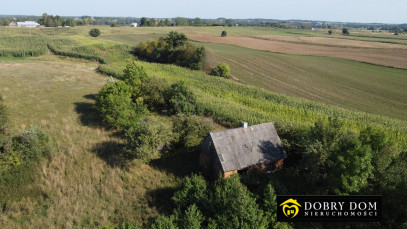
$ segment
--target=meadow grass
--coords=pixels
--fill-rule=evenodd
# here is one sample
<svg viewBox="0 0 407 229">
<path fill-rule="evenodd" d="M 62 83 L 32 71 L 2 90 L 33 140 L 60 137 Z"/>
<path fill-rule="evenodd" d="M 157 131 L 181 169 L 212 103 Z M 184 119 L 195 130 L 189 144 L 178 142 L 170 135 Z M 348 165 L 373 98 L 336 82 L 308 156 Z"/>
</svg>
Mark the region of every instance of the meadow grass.
<svg viewBox="0 0 407 229">
<path fill-rule="evenodd" d="M 8 62 L 0 63 L 0 85 L 5 103 L 9 109 L 12 122 L 16 131 L 32 125 L 40 126 L 53 139 L 55 147 L 50 159 L 42 162 L 37 169 L 30 171 L 35 175 L 32 180 L 22 186 L 17 199 L 8 203 L 0 213 L 0 228 L 29 228 L 34 226 L 38 228 L 66 227 L 71 228 L 100 227 L 104 225 L 116 225 L 124 221 L 147 223 L 150 218 L 157 216 L 161 207 L 154 204 L 157 190 L 171 190 L 178 185 L 179 179 L 170 172 L 148 165 L 139 160 L 127 159 L 123 156 L 122 140 L 114 135 L 114 133 L 102 127 L 94 105 L 94 96 L 106 82 L 107 77 L 95 73 L 96 63 L 87 61 L 73 61 L 49 55 L 34 62 Z"/>
</svg>

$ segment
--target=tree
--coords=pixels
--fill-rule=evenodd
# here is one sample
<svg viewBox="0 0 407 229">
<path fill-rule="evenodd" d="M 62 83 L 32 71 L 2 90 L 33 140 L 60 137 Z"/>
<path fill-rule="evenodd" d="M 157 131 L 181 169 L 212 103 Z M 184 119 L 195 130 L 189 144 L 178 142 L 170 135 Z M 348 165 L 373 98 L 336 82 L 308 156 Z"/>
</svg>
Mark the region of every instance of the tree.
<svg viewBox="0 0 407 229">
<path fill-rule="evenodd" d="M 344 35 L 350 35 L 349 30 L 347 28 L 343 28 L 342 33 Z"/>
<path fill-rule="evenodd" d="M 371 178 L 372 170 L 371 158 L 372 156 L 370 148 L 362 143 L 358 138 L 357 134 L 353 132 L 345 130 L 342 122 L 335 118 L 331 118 L 328 124 L 325 124 L 321 121 L 316 122 L 314 127 L 312 127 L 308 135 L 308 142 L 301 160 L 298 162 L 297 173 L 304 177 L 306 186 L 304 191 L 315 194 L 346 194 L 355 193 L 367 187 L 369 178 Z"/>
<path fill-rule="evenodd" d="M 126 151 L 140 159 L 145 160 L 143 161 L 148 162 L 159 157 L 160 153 L 160 149 L 168 145 L 173 139 L 173 135 L 171 125 L 168 121 L 162 120 L 152 116 L 146 118 L 139 121 L 136 125 L 132 125 L 128 127 L 125 131 L 125 136 L 127 140 Z"/>
<path fill-rule="evenodd" d="M 166 91 L 167 104 L 168 112 L 171 114 L 178 114 L 182 113 L 186 115 L 190 115 L 197 114 L 198 109 L 197 108 L 196 102 L 196 98 L 192 91 L 183 83 L 185 82 L 180 82 L 178 83 L 172 84 L 170 88 Z"/>
<path fill-rule="evenodd" d="M 186 44 L 188 40 L 184 33 L 180 33 L 175 31 L 171 31 L 167 36 L 160 38 L 168 44 L 170 48 L 175 48 L 180 47 Z"/>
<path fill-rule="evenodd" d="M 113 24 L 112 22 L 110 26 L 113 27 L 118 27 L 118 24 L 115 22 L 113 22 Z"/>
<path fill-rule="evenodd" d="M 177 207 L 182 210 L 186 209 L 189 205 L 196 204 L 200 207 L 203 207 L 207 202 L 207 185 L 205 179 L 199 175 L 193 174 L 193 175 L 185 177 L 181 185 L 180 190 L 176 192 L 172 198 L 173 201 Z"/>
<path fill-rule="evenodd" d="M 225 21 L 227 26 L 230 27 L 232 26 L 232 19 L 226 19 L 226 21 Z"/>
<path fill-rule="evenodd" d="M 186 229 L 200 229 L 203 222 L 205 218 L 202 214 L 198 209 L 194 203 L 193 205 L 192 205 L 186 209 L 179 222 L 181 228 Z"/>
<path fill-rule="evenodd" d="M 221 179 L 215 182 L 213 190 L 209 195 L 208 206 L 208 210 L 211 220 L 210 224 L 215 225 L 219 228 L 267 228 L 268 223 L 263 211 L 258 206 L 255 199 L 247 189 L 240 181 L 238 176 L 234 175 L 227 179 Z"/>
<path fill-rule="evenodd" d="M 230 68 L 227 63 L 222 63 L 220 64 L 211 70 L 210 75 L 223 77 L 225 78 L 229 78 L 230 76 Z"/>
<path fill-rule="evenodd" d="M 221 36 L 222 37 L 226 37 L 227 35 L 227 31 L 222 31 Z"/>
<path fill-rule="evenodd" d="M 202 20 L 198 17 L 194 19 L 194 25 L 198 26 L 202 25 Z"/>
<path fill-rule="evenodd" d="M 148 19 L 146 17 L 142 17 L 140 22 L 140 26 L 144 27 L 147 26 L 148 26 Z"/>
<path fill-rule="evenodd" d="M 328 33 L 330 35 L 332 35 L 333 31 L 331 30 L 329 30 Z"/>
<path fill-rule="evenodd" d="M 89 32 L 89 35 L 93 37 L 98 37 L 101 33 L 99 29 L 95 28 L 93 30 L 92 28 Z"/>
<path fill-rule="evenodd" d="M 264 190 L 262 198 L 263 202 L 263 211 L 265 212 L 265 216 L 270 224 L 269 223 L 269 228 L 280 229 L 287 229 L 292 228 L 288 223 L 284 222 L 278 222 L 277 219 L 277 207 L 276 194 L 274 189 L 272 185 L 268 184 Z"/>
<path fill-rule="evenodd" d="M 178 26 L 187 26 L 188 24 L 188 22 L 186 18 L 180 17 L 176 17 L 175 20 L 175 25 Z"/>
</svg>

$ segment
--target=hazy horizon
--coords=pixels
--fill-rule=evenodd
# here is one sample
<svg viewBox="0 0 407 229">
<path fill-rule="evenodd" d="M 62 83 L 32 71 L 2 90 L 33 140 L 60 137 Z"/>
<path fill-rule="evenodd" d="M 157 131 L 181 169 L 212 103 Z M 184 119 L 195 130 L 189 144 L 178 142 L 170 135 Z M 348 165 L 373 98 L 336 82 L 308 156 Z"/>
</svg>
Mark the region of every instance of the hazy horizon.
<svg viewBox="0 0 407 229">
<path fill-rule="evenodd" d="M 44 13 L 63 16 L 78 16 L 87 15 L 97 17 L 129 17 L 172 18 L 177 17 L 215 19 L 220 17 L 238 19 L 254 19 L 258 18 L 282 20 L 305 20 L 339 22 L 372 23 L 399 24 L 407 23 L 407 15 L 403 12 L 407 5 L 407 1 L 391 0 L 386 1 L 370 0 L 350 1 L 352 0 L 296 0 L 276 1 L 254 0 L 250 2 L 239 0 L 228 0 L 218 1 L 210 0 L 198 2 L 185 0 L 171 1 L 156 0 L 154 3 L 147 3 L 139 1 L 128 1 L 124 0 L 108 1 L 100 1 L 90 0 L 86 1 L 74 0 L 56 3 L 50 0 L 44 0 L 32 1 L 22 0 L 16 4 L 10 1 L 4 2 L 0 11 L 0 15 L 31 15 L 40 16 Z"/>
</svg>

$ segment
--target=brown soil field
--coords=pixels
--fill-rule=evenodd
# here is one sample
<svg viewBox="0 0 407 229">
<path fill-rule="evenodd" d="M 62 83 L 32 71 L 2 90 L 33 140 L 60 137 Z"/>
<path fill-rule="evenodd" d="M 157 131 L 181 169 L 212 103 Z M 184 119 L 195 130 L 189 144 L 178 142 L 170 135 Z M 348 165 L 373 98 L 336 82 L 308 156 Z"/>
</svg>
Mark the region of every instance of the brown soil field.
<svg viewBox="0 0 407 229">
<path fill-rule="evenodd" d="M 318 56 L 327 56 L 348 59 L 373 64 L 407 69 L 407 46 L 396 44 L 378 43 L 328 38 L 306 37 L 298 37 L 300 38 L 290 37 L 271 36 L 263 37 L 252 37 L 236 36 L 224 37 L 200 36 L 188 35 L 189 38 L 196 41 L 230 44 L 253 49 L 269 51 L 288 54 L 309 55 Z"/>
</svg>

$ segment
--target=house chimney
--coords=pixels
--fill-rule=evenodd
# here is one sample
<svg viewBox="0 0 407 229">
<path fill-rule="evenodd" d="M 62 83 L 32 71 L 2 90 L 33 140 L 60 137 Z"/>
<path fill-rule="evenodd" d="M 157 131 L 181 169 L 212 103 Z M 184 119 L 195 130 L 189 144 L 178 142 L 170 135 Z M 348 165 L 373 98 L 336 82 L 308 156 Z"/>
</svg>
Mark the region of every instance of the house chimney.
<svg viewBox="0 0 407 229">
<path fill-rule="evenodd" d="M 247 128 L 248 127 L 248 123 L 246 122 L 242 122 L 241 127 L 243 128 Z"/>
</svg>

